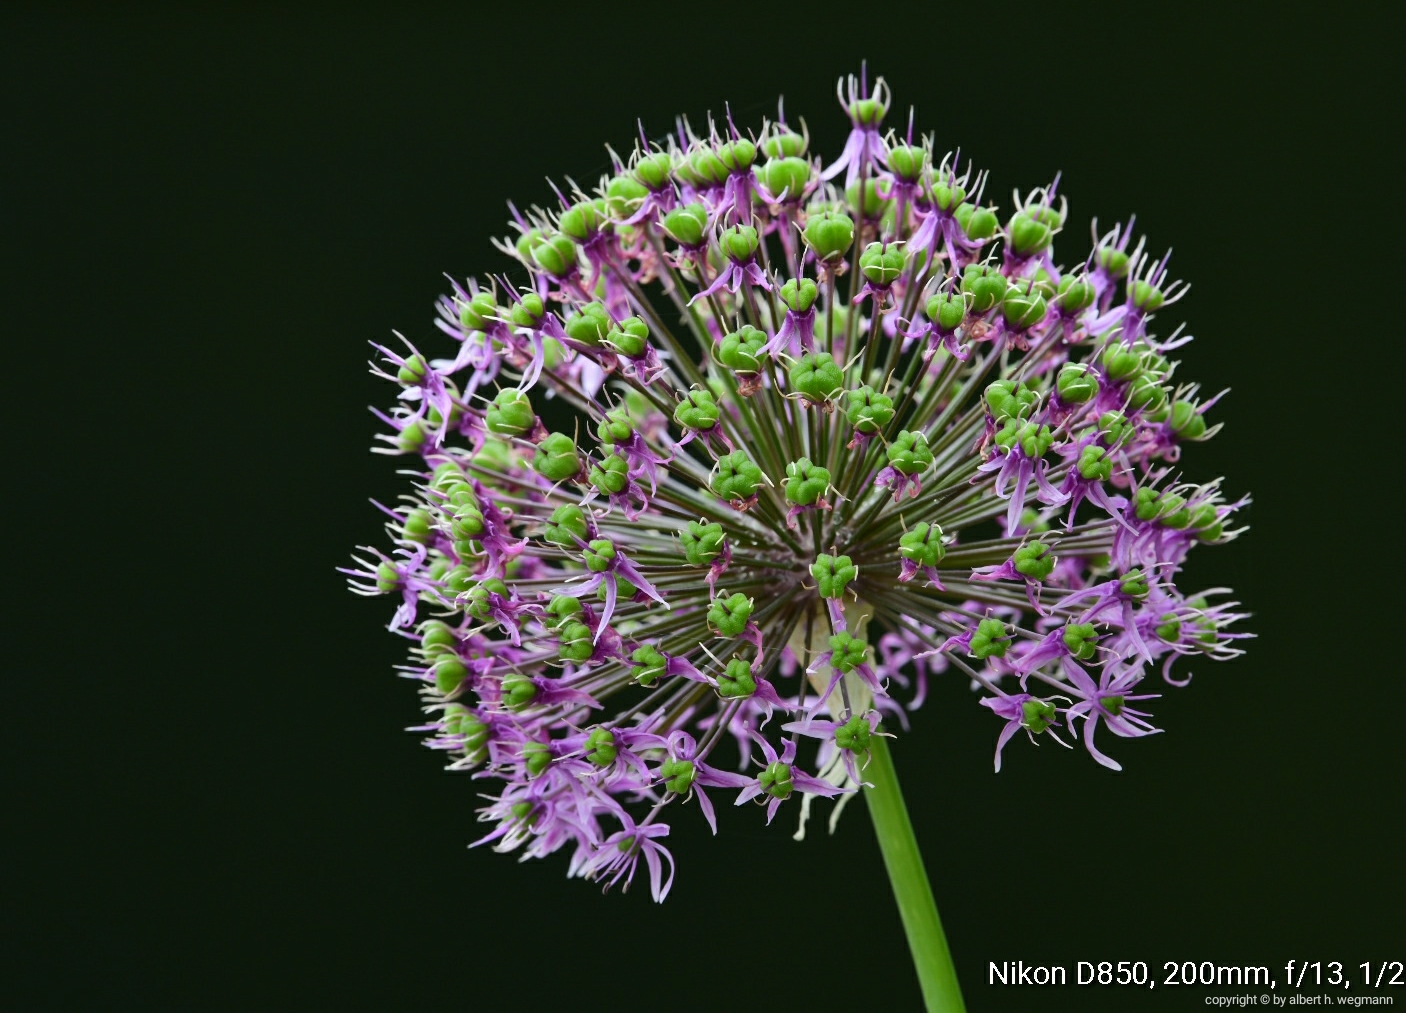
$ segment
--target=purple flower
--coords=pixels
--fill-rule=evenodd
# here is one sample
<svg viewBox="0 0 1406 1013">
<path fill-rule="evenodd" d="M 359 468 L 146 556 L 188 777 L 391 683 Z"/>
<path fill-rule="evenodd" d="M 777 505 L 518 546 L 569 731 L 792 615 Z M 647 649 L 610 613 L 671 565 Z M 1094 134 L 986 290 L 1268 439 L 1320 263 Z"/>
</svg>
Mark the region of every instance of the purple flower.
<svg viewBox="0 0 1406 1013">
<path fill-rule="evenodd" d="M 449 285 L 435 307 L 436 346 L 378 345 L 373 373 L 394 386 L 374 440 L 406 479 L 401 498 L 376 506 L 388 545 L 360 550 L 345 572 L 355 593 L 390 597 L 390 626 L 410 649 L 398 672 L 421 695 L 426 716 L 415 729 L 441 763 L 473 779 L 488 846 L 532 858 L 564 853 L 570 875 L 626 887 L 644 862 L 656 901 L 672 887 L 668 807 L 692 799 L 714 833 L 713 788 L 766 802 L 768 823 L 788 797 L 835 799 L 833 815 L 862 783 L 871 736 L 907 731 L 933 680 L 955 680 L 1002 720 L 994 762 L 1018 730 L 1033 738 L 1079 721 L 1092 756 L 1098 727 L 1132 739 L 1155 731 L 1138 707 L 1145 674 L 1184 687 L 1194 666 L 1240 654 L 1244 613 L 1221 589 L 1191 594 L 1178 585 L 1192 550 L 1232 543 L 1247 501 L 1196 475 L 1192 446 L 1216 434 L 1204 399 L 1168 357 L 1191 339 L 1179 329 L 1158 336 L 1158 312 L 1185 292 L 1128 223 L 1096 236 L 1094 255 L 1067 271 L 1053 253 L 1071 213 L 1060 181 L 1028 192 L 1004 221 L 981 200 L 986 175 L 957 155 L 933 164 L 934 137 L 883 135 L 892 96 L 864 73 L 839 85 L 850 132 L 842 154 L 827 165 L 782 118 L 744 131 L 728 117 L 699 136 L 681 119 L 658 145 L 641 140 L 593 189 L 552 187 L 543 207 L 510 208 L 505 269 Z"/>
</svg>

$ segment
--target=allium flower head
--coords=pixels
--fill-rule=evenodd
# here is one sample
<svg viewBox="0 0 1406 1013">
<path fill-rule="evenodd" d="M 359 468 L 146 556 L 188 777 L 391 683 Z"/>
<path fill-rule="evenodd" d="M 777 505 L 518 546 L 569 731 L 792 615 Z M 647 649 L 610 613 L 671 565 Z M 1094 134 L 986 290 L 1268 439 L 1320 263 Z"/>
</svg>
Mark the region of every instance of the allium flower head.
<svg viewBox="0 0 1406 1013">
<path fill-rule="evenodd" d="M 953 155 L 934 159 L 933 138 L 888 129 L 889 89 L 865 78 L 840 83 L 851 132 L 839 159 L 826 163 L 782 117 L 744 132 L 729 117 L 698 134 L 685 121 L 659 144 L 643 140 L 590 190 L 567 183 L 549 208 L 513 209 L 506 273 L 454 285 L 437 306 L 443 359 L 408 343 L 381 348 L 375 371 L 400 388 L 377 449 L 401 457 L 411 490 L 386 513 L 392 546 L 366 549 L 351 573 L 355 590 L 397 601 L 390 628 L 411 642 L 406 674 L 423 694 L 428 745 L 493 788 L 480 813 L 495 848 L 538 858 L 564 849 L 572 874 L 626 886 L 642 862 L 659 901 L 674 879 L 667 820 L 695 805 L 714 830 L 716 799 L 764 804 L 767 821 L 818 796 L 844 796 L 862 785 L 872 737 L 903 727 L 934 676 L 966 680 L 995 717 L 996 760 L 1013 737 L 1081 739 L 1093 759 L 1117 770 L 1107 738 L 1152 735 L 1157 685 L 1187 681 L 1178 659 L 1238 655 L 1235 605 L 1219 590 L 1188 593 L 1176 581 L 1191 549 L 1234 539 L 1237 502 L 1181 471 L 1182 449 L 1217 432 L 1198 387 L 1175 376 L 1185 334 L 1156 335 L 1156 315 L 1186 292 L 1128 224 L 1098 233 L 1088 257 L 1061 263 L 1054 250 L 1070 211 L 1058 179 L 997 208 L 985 195 L 985 175 Z"/>
</svg>

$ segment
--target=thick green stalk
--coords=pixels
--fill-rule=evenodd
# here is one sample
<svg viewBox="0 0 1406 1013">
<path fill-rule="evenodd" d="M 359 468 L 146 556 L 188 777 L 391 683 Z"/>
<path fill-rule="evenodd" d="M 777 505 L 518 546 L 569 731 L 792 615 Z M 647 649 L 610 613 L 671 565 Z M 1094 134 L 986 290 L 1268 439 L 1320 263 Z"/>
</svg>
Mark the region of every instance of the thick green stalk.
<svg viewBox="0 0 1406 1013">
<path fill-rule="evenodd" d="M 870 742 L 870 762 L 863 772 L 872 785 L 865 790 L 866 800 L 905 931 L 928 1013 L 961 1013 L 965 1008 L 951 957 L 886 741 L 876 734 Z"/>
</svg>

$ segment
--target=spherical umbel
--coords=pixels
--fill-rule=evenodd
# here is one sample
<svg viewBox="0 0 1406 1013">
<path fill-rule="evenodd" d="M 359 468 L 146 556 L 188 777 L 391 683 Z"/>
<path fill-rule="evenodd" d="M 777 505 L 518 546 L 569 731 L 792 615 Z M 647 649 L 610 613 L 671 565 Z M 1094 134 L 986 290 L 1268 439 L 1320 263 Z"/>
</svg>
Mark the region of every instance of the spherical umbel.
<svg viewBox="0 0 1406 1013">
<path fill-rule="evenodd" d="M 459 284 L 438 303 L 439 348 L 378 348 L 375 372 L 398 389 L 377 446 L 411 476 L 400 503 L 383 508 L 390 547 L 365 549 L 351 573 L 355 591 L 394 599 L 391 628 L 412 643 L 406 673 L 425 698 L 427 745 L 499 785 L 480 813 L 497 848 L 539 857 L 566 850 L 573 874 L 627 885 L 643 857 L 657 900 L 673 880 L 666 818 L 681 803 L 715 822 L 708 791 L 799 812 L 799 799 L 855 792 L 874 748 L 937 677 L 960 680 L 998 718 L 996 764 L 1015 733 L 1067 743 L 1076 735 L 1100 764 L 1109 739 L 1151 735 L 1153 684 L 1182 685 L 1182 657 L 1222 659 L 1239 654 L 1235 602 L 1178 586 L 1190 550 L 1235 539 L 1237 509 L 1217 481 L 1190 481 L 1181 453 L 1216 433 L 1209 400 L 1178 374 L 1185 334 L 1158 337 L 1158 320 L 1187 290 L 1125 225 L 1095 236 L 1092 252 L 1059 259 L 1071 213 L 1058 179 L 1001 208 L 985 194 L 985 173 L 935 153 L 934 139 L 888 129 L 889 89 L 864 77 L 840 91 L 851 134 L 835 161 L 822 160 L 783 118 L 741 131 L 730 116 L 699 133 L 685 121 L 662 144 L 641 143 L 592 189 L 557 190 L 548 206 L 512 211 L 512 235 L 497 244 L 510 262 L 493 275 Z"/>
</svg>

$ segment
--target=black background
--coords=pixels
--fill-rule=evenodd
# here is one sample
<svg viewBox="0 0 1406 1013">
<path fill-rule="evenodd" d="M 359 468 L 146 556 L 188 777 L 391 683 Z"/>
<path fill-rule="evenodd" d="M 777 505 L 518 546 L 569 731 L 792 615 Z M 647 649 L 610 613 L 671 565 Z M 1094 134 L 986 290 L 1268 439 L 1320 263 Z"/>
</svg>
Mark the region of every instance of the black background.
<svg viewBox="0 0 1406 1013">
<path fill-rule="evenodd" d="M 1389 64 L 1310 22 L 1194 23 L 1160 12 L 1085 15 L 862 5 L 829 22 L 815 9 L 574 8 L 561 14 L 524 5 L 495 15 L 421 6 L 392 17 L 286 15 L 267 7 L 207 14 L 12 7 L 5 17 L 3 207 L 11 569 L 4 684 L 6 835 L 20 854 L 4 874 L 4 922 L 20 970 L 0 984 L 12 1007 L 298 1004 L 478 1008 L 919 1008 L 904 941 L 862 805 L 799 845 L 753 808 L 725 812 L 717 839 L 688 811 L 673 823 L 679 879 L 665 906 L 565 879 L 563 860 L 527 864 L 475 849 L 474 786 L 417 745 L 415 694 L 391 674 L 401 648 L 383 629 L 388 606 L 351 597 L 333 568 L 380 531 L 368 498 L 395 496 L 394 465 L 366 452 L 386 389 L 364 372 L 369 340 L 427 337 L 443 271 L 460 277 L 506 267 L 488 238 L 505 233 L 505 200 L 546 201 L 546 175 L 591 184 L 607 167 L 602 142 L 628 151 L 638 115 L 653 136 L 729 101 L 740 126 L 757 127 L 780 94 L 832 157 L 845 137 L 832 83 L 867 57 L 895 90 L 894 125 L 916 104 L 919 127 L 991 168 L 994 200 L 1062 176 L 1073 214 L 1061 259 L 1082 257 L 1092 214 L 1106 227 L 1131 213 L 1193 291 L 1162 323 L 1186 320 L 1195 335 L 1179 375 L 1234 390 L 1215 412 L 1226 431 L 1187 456 L 1187 473 L 1255 496 L 1241 541 L 1195 554 L 1190 582 L 1234 585 L 1259 638 L 1235 664 L 1196 666 L 1193 685 L 1156 703 L 1163 736 L 1108 746 L 1127 769 L 1113 775 L 1079 751 L 1012 743 L 1002 775 L 990 772 L 997 724 L 958 681 L 940 682 L 894 750 L 971 1009 L 1188 1007 L 1245 989 L 999 989 L 987 985 L 987 961 L 1146 960 L 1249 964 L 1406 959 L 1398 819 L 1402 774 L 1396 574 L 1384 482 L 1400 450 L 1373 446 L 1386 421 L 1392 296 L 1375 215 L 1395 216 L 1366 177 L 1380 158 L 1359 141 L 1385 122 Z"/>
</svg>

